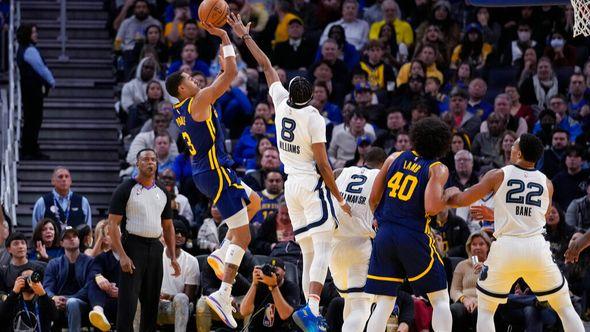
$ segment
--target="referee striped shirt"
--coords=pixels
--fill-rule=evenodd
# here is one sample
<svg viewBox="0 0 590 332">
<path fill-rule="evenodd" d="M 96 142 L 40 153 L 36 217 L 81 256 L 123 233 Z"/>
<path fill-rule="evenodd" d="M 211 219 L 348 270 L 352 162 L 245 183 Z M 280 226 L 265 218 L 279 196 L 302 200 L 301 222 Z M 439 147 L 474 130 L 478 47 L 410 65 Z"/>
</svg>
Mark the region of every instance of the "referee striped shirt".
<svg viewBox="0 0 590 332">
<path fill-rule="evenodd" d="M 162 220 L 167 219 L 172 219 L 173 215 L 170 197 L 164 187 L 157 182 L 150 187 L 145 187 L 134 179 L 129 179 L 118 186 L 111 199 L 109 210 L 109 214 L 124 216 L 121 225 L 127 233 L 146 238 L 157 238 L 161 236 L 162 232 Z"/>
</svg>

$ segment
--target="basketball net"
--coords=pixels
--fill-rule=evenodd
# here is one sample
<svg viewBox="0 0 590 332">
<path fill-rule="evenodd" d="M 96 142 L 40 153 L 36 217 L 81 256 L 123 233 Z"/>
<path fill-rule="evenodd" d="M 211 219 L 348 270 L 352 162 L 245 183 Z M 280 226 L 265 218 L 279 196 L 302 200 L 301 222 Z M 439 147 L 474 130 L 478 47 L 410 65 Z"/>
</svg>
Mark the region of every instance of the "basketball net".
<svg viewBox="0 0 590 332">
<path fill-rule="evenodd" d="M 574 19 L 573 36 L 575 37 L 579 35 L 590 36 L 590 1 L 586 0 L 571 0 L 572 5 L 574 12 Z"/>
</svg>

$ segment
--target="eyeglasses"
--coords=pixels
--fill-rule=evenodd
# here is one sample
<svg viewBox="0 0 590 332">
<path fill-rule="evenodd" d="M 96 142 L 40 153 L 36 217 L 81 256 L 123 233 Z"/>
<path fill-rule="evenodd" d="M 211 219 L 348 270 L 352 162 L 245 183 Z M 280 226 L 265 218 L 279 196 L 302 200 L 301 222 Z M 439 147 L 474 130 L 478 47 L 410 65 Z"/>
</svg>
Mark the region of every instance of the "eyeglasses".
<svg viewBox="0 0 590 332">
<path fill-rule="evenodd" d="M 472 160 L 468 158 L 456 158 L 455 161 L 458 162 L 471 162 Z"/>
</svg>

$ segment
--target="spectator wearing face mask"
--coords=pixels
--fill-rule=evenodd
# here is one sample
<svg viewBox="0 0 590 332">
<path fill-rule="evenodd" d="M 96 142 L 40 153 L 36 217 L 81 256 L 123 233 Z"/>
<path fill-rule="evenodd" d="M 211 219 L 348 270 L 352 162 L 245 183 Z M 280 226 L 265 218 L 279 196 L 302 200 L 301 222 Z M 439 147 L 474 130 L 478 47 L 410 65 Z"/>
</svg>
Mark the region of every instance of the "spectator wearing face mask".
<svg viewBox="0 0 590 332">
<path fill-rule="evenodd" d="M 576 65 L 576 48 L 573 46 L 568 44 L 564 37 L 565 33 L 564 33 L 559 30 L 554 30 L 551 34 L 549 38 L 549 42 L 544 51 L 544 55 L 552 60 L 554 68 L 567 67 L 572 67 Z"/>
<path fill-rule="evenodd" d="M 501 62 L 508 66 L 512 66 L 522 62 L 522 59 L 527 49 L 532 48 L 537 51 L 539 46 L 537 42 L 532 39 L 532 28 L 529 23 L 525 21 L 518 22 L 517 31 L 517 39 L 513 40 L 507 45 L 506 49 L 501 52 Z"/>
</svg>

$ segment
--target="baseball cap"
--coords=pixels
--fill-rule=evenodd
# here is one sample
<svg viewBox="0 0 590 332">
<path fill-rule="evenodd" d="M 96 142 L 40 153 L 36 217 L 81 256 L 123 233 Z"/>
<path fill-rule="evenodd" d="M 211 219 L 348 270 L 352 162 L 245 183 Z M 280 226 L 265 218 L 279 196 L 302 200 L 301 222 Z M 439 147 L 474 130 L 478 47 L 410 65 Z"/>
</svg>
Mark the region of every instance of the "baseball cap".
<svg viewBox="0 0 590 332">
<path fill-rule="evenodd" d="M 372 139 L 367 135 L 363 135 L 357 138 L 357 145 L 359 146 L 365 144 L 370 144 L 372 143 Z"/>
<path fill-rule="evenodd" d="M 436 2 L 433 7 L 436 11 L 436 9 L 442 7 L 446 9 L 446 10 L 450 12 L 451 8 L 451 3 L 445 0 L 440 0 Z"/>
<path fill-rule="evenodd" d="M 285 266 L 283 261 L 279 258 L 273 257 L 269 262 L 268 264 L 272 266 L 278 267 L 284 270 L 285 270 Z"/>
<path fill-rule="evenodd" d="M 482 29 L 480 25 L 477 23 L 470 23 L 466 28 L 466 33 L 470 33 L 469 32 L 474 30 L 481 34 L 482 33 Z"/>
<path fill-rule="evenodd" d="M 364 82 L 366 83 L 357 83 L 355 86 L 355 92 L 371 91 L 371 87 L 368 83 Z"/>
<path fill-rule="evenodd" d="M 293 23 L 299 23 L 300 25 L 304 25 L 304 23 L 299 17 L 296 17 L 292 18 L 292 19 L 288 21 L 288 25 L 291 25 Z"/>
<path fill-rule="evenodd" d="M 75 228 L 70 226 L 66 226 L 62 231 L 60 235 L 60 240 L 64 241 L 63 240 L 66 235 L 71 233 L 78 237 L 78 230 Z"/>
</svg>

